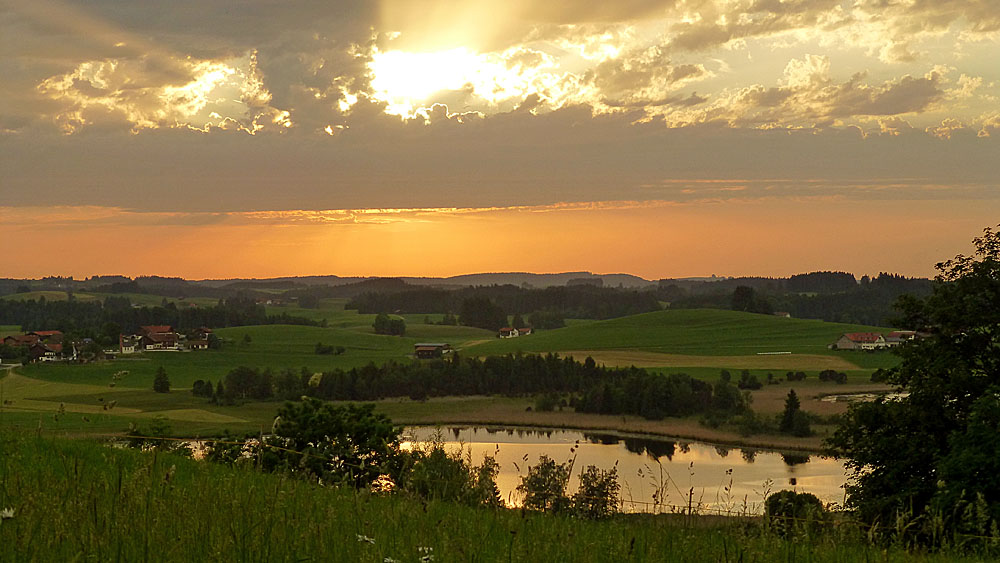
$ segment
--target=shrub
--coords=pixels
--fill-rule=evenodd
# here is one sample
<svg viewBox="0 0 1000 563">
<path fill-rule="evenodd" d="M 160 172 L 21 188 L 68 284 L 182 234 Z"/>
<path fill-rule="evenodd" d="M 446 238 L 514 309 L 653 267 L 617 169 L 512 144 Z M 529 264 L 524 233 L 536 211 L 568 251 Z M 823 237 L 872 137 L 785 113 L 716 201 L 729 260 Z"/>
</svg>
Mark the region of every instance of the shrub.
<svg viewBox="0 0 1000 563">
<path fill-rule="evenodd" d="M 832 381 L 838 384 L 843 384 L 847 382 L 847 374 L 843 372 L 837 372 L 831 369 L 820 371 L 819 376 L 819 381 Z"/>
<path fill-rule="evenodd" d="M 573 512 L 578 516 L 590 519 L 599 519 L 608 517 L 618 512 L 620 508 L 620 485 L 618 481 L 617 467 L 613 467 L 610 471 L 604 471 L 590 464 L 580 475 L 580 485 L 572 500 Z"/>
<path fill-rule="evenodd" d="M 546 393 L 537 396 L 535 399 L 535 403 L 534 410 L 537 411 L 547 412 L 554 411 L 556 406 L 559 404 L 559 396 L 554 393 Z"/>
<path fill-rule="evenodd" d="M 830 516 L 817 497 L 809 493 L 799 493 L 788 490 L 783 490 L 769 496 L 765 502 L 765 519 L 772 530 L 782 536 L 795 535 L 801 533 L 816 533 L 822 530 L 824 525 L 830 521 Z"/>
<path fill-rule="evenodd" d="M 570 500 L 566 494 L 566 489 L 570 475 L 571 463 L 557 463 L 546 455 L 541 455 L 537 465 L 528 468 L 527 475 L 521 478 L 521 483 L 517 486 L 517 491 L 525 495 L 524 504 L 525 509 L 547 512 L 564 512 L 570 507 Z"/>
</svg>

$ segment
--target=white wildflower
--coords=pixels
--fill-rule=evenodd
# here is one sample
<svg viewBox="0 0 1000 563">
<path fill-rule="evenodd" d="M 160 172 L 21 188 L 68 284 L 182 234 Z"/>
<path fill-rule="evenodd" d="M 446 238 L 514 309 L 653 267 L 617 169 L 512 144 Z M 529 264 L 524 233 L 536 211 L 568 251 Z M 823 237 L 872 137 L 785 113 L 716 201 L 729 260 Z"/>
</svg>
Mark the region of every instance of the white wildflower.
<svg viewBox="0 0 1000 563">
<path fill-rule="evenodd" d="M 383 563 L 401 563 L 400 560 L 394 559 L 390 557 L 386 557 L 383 559 Z"/>
<path fill-rule="evenodd" d="M 5 508 L 0 511 L 0 520 L 10 519 L 14 519 L 14 508 Z"/>
<path fill-rule="evenodd" d="M 365 536 L 366 535 L 357 534 L 357 541 L 360 542 L 366 542 L 370 544 L 375 544 L 375 540 L 372 538 Z"/>
</svg>

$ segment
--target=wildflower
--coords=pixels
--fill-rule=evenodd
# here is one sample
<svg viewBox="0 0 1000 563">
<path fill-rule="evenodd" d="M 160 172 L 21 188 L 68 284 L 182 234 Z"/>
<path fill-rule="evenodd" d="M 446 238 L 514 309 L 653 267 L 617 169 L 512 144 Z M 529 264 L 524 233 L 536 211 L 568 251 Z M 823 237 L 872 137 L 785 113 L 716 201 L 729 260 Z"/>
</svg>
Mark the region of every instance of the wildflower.
<svg viewBox="0 0 1000 563">
<path fill-rule="evenodd" d="M 14 508 L 5 508 L 0 511 L 0 520 L 10 519 L 14 519 Z"/>
<path fill-rule="evenodd" d="M 365 536 L 366 535 L 357 534 L 357 541 L 360 542 L 366 542 L 370 544 L 375 544 L 375 540 L 372 538 Z"/>
<path fill-rule="evenodd" d="M 383 563 L 401 563 L 400 560 L 394 559 L 390 557 L 386 557 L 383 559 Z"/>
<path fill-rule="evenodd" d="M 428 563 L 434 560 L 433 549 L 433 547 L 418 547 L 417 549 L 419 553 L 425 554 L 418 560 L 424 563 Z"/>
</svg>

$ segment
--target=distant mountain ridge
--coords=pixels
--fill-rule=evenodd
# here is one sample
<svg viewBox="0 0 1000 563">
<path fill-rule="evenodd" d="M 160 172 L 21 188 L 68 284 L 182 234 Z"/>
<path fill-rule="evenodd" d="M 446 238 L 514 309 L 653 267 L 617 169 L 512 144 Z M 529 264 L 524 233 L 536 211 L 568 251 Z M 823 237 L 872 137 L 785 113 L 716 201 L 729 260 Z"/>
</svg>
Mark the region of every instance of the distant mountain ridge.
<svg viewBox="0 0 1000 563">
<path fill-rule="evenodd" d="M 441 277 L 383 276 L 402 280 L 413 285 L 444 287 L 450 286 L 457 287 L 484 285 L 527 285 L 538 288 L 567 285 L 570 280 L 600 280 L 603 286 L 610 287 L 640 288 L 654 286 L 658 283 L 630 274 L 619 273 L 609 274 L 596 274 L 586 271 L 541 274 L 525 272 L 512 272 L 480 273 Z M 289 284 L 312 285 L 345 285 L 371 279 L 376 279 L 380 276 L 362 277 L 344 277 L 333 275 L 303 276 L 264 278 L 243 278 L 194 280 L 189 283 L 210 287 L 262 287 L 268 284 L 279 284 L 284 287 Z"/>
</svg>

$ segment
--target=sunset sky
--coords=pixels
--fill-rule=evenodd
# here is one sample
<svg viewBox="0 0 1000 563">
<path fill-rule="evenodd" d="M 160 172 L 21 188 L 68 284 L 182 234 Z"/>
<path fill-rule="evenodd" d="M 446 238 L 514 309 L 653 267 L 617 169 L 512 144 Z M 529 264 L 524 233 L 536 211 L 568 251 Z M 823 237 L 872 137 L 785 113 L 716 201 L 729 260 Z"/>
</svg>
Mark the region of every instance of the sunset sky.
<svg viewBox="0 0 1000 563">
<path fill-rule="evenodd" d="M 817 269 L 932 276 L 934 263 L 971 249 L 970 239 L 1000 220 L 1000 13 L 995 0 L 620 0 L 613 2 L 498 0 L 176 0 L 155 2 L 0 0 L 0 236 L 4 250 L 0 277 L 161 274 L 198 278 L 334 274 L 442 276 L 485 271 L 561 271 L 628 272 L 648 278 L 718 275 L 788 275 Z"/>
</svg>

